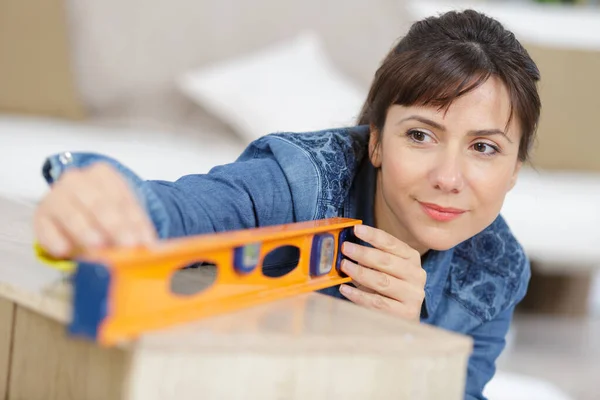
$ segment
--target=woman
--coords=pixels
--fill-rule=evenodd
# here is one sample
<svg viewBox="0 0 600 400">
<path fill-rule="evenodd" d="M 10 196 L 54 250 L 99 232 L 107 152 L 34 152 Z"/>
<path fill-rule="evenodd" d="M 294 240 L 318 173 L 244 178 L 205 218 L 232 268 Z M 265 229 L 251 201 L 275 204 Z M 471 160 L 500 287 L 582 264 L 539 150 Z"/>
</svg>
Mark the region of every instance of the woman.
<svg viewBox="0 0 600 400">
<path fill-rule="evenodd" d="M 340 216 L 361 219 L 364 225 L 356 227 L 357 244 L 345 243 L 343 269 L 357 284 L 323 290 L 330 295 L 342 296 L 360 305 L 380 309 L 399 318 L 427 323 L 473 336 L 475 346 L 468 368 L 466 398 L 481 399 L 484 386 L 495 373 L 495 361 L 503 348 L 515 305 L 524 297 L 530 274 L 528 260 L 499 213 L 506 194 L 514 186 L 521 164 L 526 161 L 539 117 L 540 103 L 536 87 L 540 72 L 517 40 L 497 22 L 474 11 L 454 12 L 417 22 L 385 59 L 377 72 L 357 126 L 296 134 L 271 134 L 252 143 L 234 163 L 216 167 L 207 174 L 188 175 L 174 182 L 144 181 L 113 158 L 87 153 L 54 155 L 47 160 L 43 173 L 53 188 L 38 206 L 35 218 L 35 233 L 42 246 L 55 256 L 68 257 L 76 249 L 113 244 L 125 246 L 150 243 L 156 239 Z M 268 267 L 275 275 L 283 272 L 296 255 L 281 251 Z"/>
</svg>

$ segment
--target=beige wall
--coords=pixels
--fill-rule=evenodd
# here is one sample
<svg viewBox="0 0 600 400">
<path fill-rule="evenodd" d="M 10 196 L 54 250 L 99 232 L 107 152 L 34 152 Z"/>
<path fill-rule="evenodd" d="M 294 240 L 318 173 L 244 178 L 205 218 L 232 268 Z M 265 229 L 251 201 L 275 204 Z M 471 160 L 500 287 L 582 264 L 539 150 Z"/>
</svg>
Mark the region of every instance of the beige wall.
<svg viewBox="0 0 600 400">
<path fill-rule="evenodd" d="M 540 95 L 542 99 L 542 112 L 537 141 L 532 160 L 535 167 L 541 169 L 563 169 L 600 171 L 600 100 L 600 51 L 569 50 L 527 45 L 527 49 L 541 71 Z"/>
<path fill-rule="evenodd" d="M 0 0 L 0 112 L 24 114 L 47 115 L 66 118 L 81 118 L 83 112 L 72 77 L 69 47 L 69 36 L 66 26 L 66 14 L 62 0 L 27 1 L 19 0 Z"/>
</svg>

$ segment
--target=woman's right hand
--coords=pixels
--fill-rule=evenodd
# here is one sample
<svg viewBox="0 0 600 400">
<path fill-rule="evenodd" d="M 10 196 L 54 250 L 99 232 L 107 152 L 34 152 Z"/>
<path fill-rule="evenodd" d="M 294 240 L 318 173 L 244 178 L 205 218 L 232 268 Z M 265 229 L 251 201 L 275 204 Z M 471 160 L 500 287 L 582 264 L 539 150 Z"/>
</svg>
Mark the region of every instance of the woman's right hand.
<svg viewBox="0 0 600 400">
<path fill-rule="evenodd" d="M 126 181 L 116 169 L 106 163 L 97 163 L 85 168 L 68 170 L 56 181 L 37 207 L 34 217 L 34 234 L 42 248 L 54 257 L 65 258 L 74 255 L 77 251 L 110 245 L 123 246 L 132 246 L 152 243 L 156 238 L 155 228 Z"/>
</svg>

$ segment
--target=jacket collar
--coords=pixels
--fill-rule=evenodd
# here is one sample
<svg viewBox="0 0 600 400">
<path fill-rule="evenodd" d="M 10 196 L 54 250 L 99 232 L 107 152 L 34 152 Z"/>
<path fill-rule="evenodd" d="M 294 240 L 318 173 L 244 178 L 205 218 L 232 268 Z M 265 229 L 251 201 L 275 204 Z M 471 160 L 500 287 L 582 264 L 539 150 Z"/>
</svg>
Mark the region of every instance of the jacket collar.
<svg viewBox="0 0 600 400">
<path fill-rule="evenodd" d="M 437 308 L 443 296 L 445 284 L 448 278 L 450 271 L 453 249 L 441 251 L 430 250 L 422 259 L 422 268 L 427 272 L 427 279 L 425 287 L 425 300 L 421 315 L 422 319 L 427 320 L 434 315 Z"/>
</svg>

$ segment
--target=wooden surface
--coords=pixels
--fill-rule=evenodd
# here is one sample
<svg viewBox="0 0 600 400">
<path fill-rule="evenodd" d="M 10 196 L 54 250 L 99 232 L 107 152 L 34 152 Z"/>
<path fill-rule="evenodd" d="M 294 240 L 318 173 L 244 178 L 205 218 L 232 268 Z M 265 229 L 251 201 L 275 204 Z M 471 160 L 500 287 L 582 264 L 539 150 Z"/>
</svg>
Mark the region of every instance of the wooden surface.
<svg viewBox="0 0 600 400">
<path fill-rule="evenodd" d="M 129 353 L 119 349 L 103 349 L 86 341 L 67 338 L 64 325 L 27 308 L 18 306 L 16 312 L 9 391 L 9 399 L 47 400 L 114 399 L 121 399 L 128 366 Z"/>
<path fill-rule="evenodd" d="M 136 343 L 130 385 L 130 398 L 149 400 L 169 398 L 184 398 L 191 393 L 203 393 L 206 399 L 242 398 L 249 393 L 257 393 L 261 399 L 388 399 L 462 399 L 468 341 L 426 326 L 401 322 L 381 314 L 367 311 L 347 302 L 316 294 L 308 294 L 276 303 L 175 328 L 168 331 L 147 334 Z M 148 387 L 145 382 L 161 380 L 160 392 Z"/>
<path fill-rule="evenodd" d="M 66 295 L 61 294 L 59 287 L 63 286 L 64 275 L 43 265 L 34 258 L 33 246 L 32 223 L 32 205 L 16 202 L 0 197 L 0 247 L 1 260 L 0 265 L 0 296 L 36 311 L 44 315 L 61 322 L 68 322 L 70 312 Z"/>
<path fill-rule="evenodd" d="M 361 308 L 349 302 L 318 294 L 312 293 L 160 331 L 150 332 L 118 349 L 107 349 L 67 336 L 64 325 L 69 321 L 69 289 L 62 276 L 37 262 L 32 255 L 30 222 L 31 208 L 0 199 L 0 217 L 5 223 L 0 229 L 0 296 L 6 304 L 0 307 L 0 319 L 11 320 L 11 303 L 15 309 L 12 340 L 9 331 L 0 334 L 0 352 L 10 371 L 1 371 L 9 380 L 8 399 L 88 399 L 105 398 L 134 400 L 175 399 L 249 399 L 366 399 L 462 399 L 467 360 L 472 346 L 471 339 L 427 326 L 404 322 L 386 315 Z M 211 277 L 211 270 L 201 268 L 181 272 L 174 281 L 182 291 L 190 291 Z"/>
<path fill-rule="evenodd" d="M 0 398 L 5 399 L 8 391 L 8 385 L 9 379 L 12 344 L 14 309 L 15 307 L 13 303 L 2 298 L 0 298 Z"/>
</svg>

